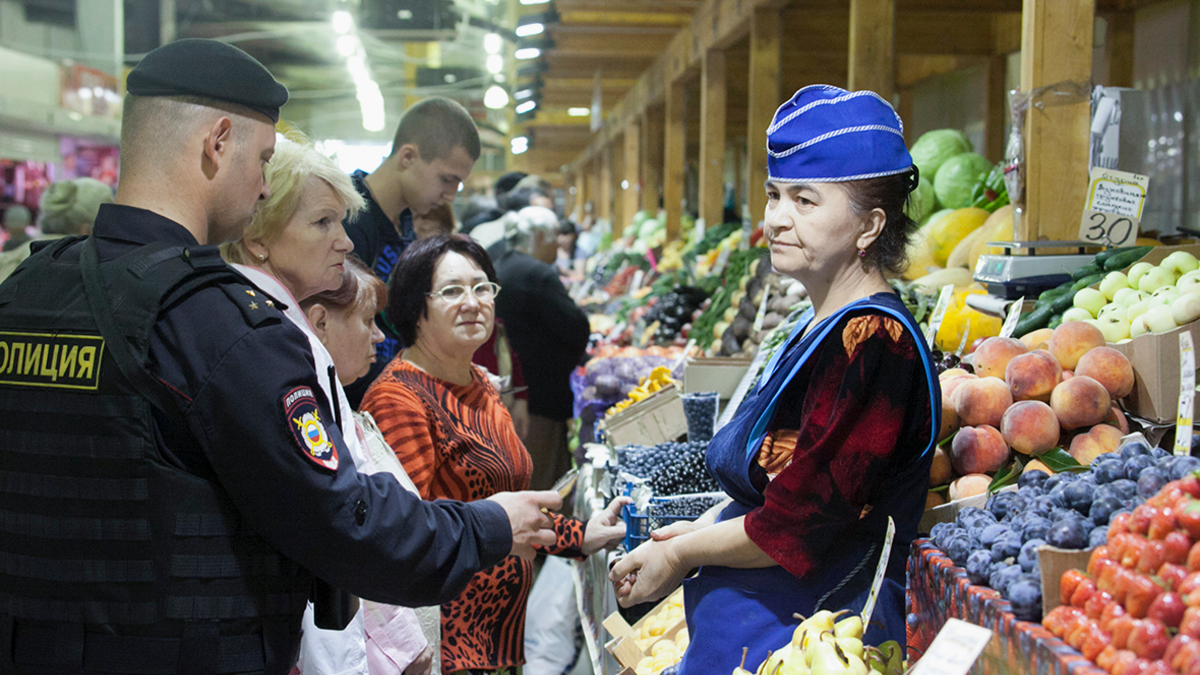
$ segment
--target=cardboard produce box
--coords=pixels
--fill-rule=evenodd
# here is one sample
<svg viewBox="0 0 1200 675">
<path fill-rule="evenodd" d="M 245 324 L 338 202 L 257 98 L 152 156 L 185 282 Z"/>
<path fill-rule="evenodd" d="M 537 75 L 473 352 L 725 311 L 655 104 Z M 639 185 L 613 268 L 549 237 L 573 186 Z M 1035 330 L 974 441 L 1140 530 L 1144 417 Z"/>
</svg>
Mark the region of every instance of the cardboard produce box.
<svg viewBox="0 0 1200 675">
<path fill-rule="evenodd" d="M 919 523 L 918 532 L 928 533 L 935 524 L 943 522 L 951 523 L 955 521 L 959 512 L 964 508 L 971 507 L 984 508 L 991 493 L 985 493 L 946 503 L 925 511 Z M 1000 492 L 1018 489 L 1016 485 L 1010 485 L 999 489 Z"/>
<path fill-rule="evenodd" d="M 1125 343 L 1108 345 L 1126 355 L 1133 369 L 1135 382 L 1132 392 L 1122 400 L 1126 410 L 1136 416 L 1160 423 L 1170 424 L 1175 422 L 1178 410 L 1180 390 L 1180 372 L 1179 335 L 1186 331 L 1190 332 L 1195 347 L 1200 349 L 1200 320 L 1168 332 L 1157 334 L 1146 334 Z M 1200 419 L 1200 407 L 1196 407 L 1193 419 Z M 1200 406 L 1200 395 L 1193 406 Z"/>
<path fill-rule="evenodd" d="M 687 432 L 687 421 L 679 391 L 675 386 L 667 386 L 649 397 L 601 420 L 600 426 L 607 434 L 610 444 L 615 446 L 633 443 L 645 445 L 654 445 L 677 439 Z"/>
<path fill-rule="evenodd" d="M 682 388 L 683 393 L 688 393 L 717 391 L 721 400 L 729 400 L 738 386 L 753 361 L 747 358 L 717 357 L 719 358 L 709 358 L 691 359 L 685 364 Z"/>
<path fill-rule="evenodd" d="M 1043 617 L 1060 604 L 1060 585 L 1062 574 L 1071 569 L 1086 570 L 1093 549 L 1082 550 L 1064 549 L 1048 545 L 1038 546 L 1038 560 L 1042 582 Z"/>
<path fill-rule="evenodd" d="M 668 639 L 674 641 L 681 631 L 686 629 L 686 621 L 682 614 L 677 618 L 669 622 L 661 635 L 655 636 L 639 645 L 637 641 L 643 627 L 651 620 L 668 611 L 671 603 L 682 604 L 683 591 L 681 587 L 668 596 L 632 626 L 617 612 L 612 613 L 603 622 L 604 627 L 613 638 L 604 646 L 617 660 L 625 668 L 635 668 L 642 659 L 650 655 L 655 644 Z"/>
</svg>

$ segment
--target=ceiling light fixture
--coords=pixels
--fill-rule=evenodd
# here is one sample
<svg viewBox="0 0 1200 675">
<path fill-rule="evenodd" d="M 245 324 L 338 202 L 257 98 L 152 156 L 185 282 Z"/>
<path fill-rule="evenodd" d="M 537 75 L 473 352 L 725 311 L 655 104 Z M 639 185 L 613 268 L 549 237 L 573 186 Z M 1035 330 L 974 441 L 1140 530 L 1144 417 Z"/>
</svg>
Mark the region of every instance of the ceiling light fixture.
<svg viewBox="0 0 1200 675">
<path fill-rule="evenodd" d="M 509 97 L 506 91 L 501 87 L 494 85 L 486 90 L 484 97 L 484 105 L 490 109 L 503 109 L 509 102 Z"/>
<path fill-rule="evenodd" d="M 531 89 L 525 88 L 527 89 L 520 89 L 514 93 L 514 99 L 521 100 L 530 98 L 534 95 L 534 91 Z"/>
<path fill-rule="evenodd" d="M 486 66 L 489 73 L 495 74 L 500 73 L 503 69 L 504 64 L 503 57 L 498 54 L 490 54 L 486 60 Z"/>
<path fill-rule="evenodd" d="M 568 115 L 572 117 L 584 117 L 589 116 L 591 112 L 590 108 L 584 107 L 569 107 L 568 110 Z"/>
<path fill-rule="evenodd" d="M 340 34 L 349 33 L 354 27 L 354 22 L 352 16 L 348 11 L 338 10 L 333 13 L 332 18 L 332 24 L 335 31 Z"/>
<path fill-rule="evenodd" d="M 519 37 L 526 37 L 540 34 L 544 32 L 545 28 L 544 24 L 540 23 L 529 23 L 531 24 L 520 25 L 515 28 L 514 32 Z"/>
<path fill-rule="evenodd" d="M 519 60 L 528 60 L 538 58 L 541 53 L 540 49 L 530 47 L 528 48 L 517 49 L 514 53 L 514 57 Z"/>
<path fill-rule="evenodd" d="M 488 54 L 498 54 L 503 47 L 503 40 L 499 34 L 493 33 L 489 33 L 485 35 L 483 43 L 485 50 Z"/>
<path fill-rule="evenodd" d="M 518 114 L 523 114 L 534 110 L 537 106 L 537 102 L 533 100 L 528 100 L 518 104 L 515 108 L 515 112 Z"/>
<path fill-rule="evenodd" d="M 520 5 L 532 5 L 547 4 L 550 0 L 520 0 Z"/>
<path fill-rule="evenodd" d="M 352 35 L 343 35 L 338 37 L 336 44 L 338 53 L 344 57 L 350 57 L 357 53 L 360 46 L 360 42 L 356 36 Z"/>
</svg>

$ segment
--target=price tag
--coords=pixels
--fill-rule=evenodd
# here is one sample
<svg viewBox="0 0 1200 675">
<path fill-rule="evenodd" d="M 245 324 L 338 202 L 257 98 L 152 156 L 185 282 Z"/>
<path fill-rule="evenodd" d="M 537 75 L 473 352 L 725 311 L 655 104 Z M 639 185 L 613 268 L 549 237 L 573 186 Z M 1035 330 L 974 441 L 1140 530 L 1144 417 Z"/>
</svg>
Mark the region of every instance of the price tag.
<svg viewBox="0 0 1200 675">
<path fill-rule="evenodd" d="M 953 618 L 948 618 L 945 624 L 925 653 L 909 673 L 913 675 L 966 675 L 994 635 L 991 630 Z"/>
<path fill-rule="evenodd" d="M 961 358 L 965 353 L 968 346 L 968 342 L 971 334 L 971 320 L 969 317 L 965 324 L 963 332 L 957 350 L 955 351 L 955 355 Z"/>
<path fill-rule="evenodd" d="M 1024 300 L 1024 295 L 1010 305 L 1007 315 L 1001 329 L 999 336 L 1004 338 L 1008 338 L 1012 337 L 1020 318 Z"/>
<path fill-rule="evenodd" d="M 1174 455 L 1190 455 L 1192 434 L 1195 390 L 1195 361 L 1191 331 L 1185 331 L 1179 334 L 1180 378 L 1180 389 L 1179 406 L 1177 414 Z"/>
<path fill-rule="evenodd" d="M 704 218 L 697 218 L 694 224 L 693 239 L 694 242 L 700 242 L 704 238 L 706 230 L 706 224 Z"/>
<path fill-rule="evenodd" d="M 935 338 L 946 313 L 953 294 L 953 284 L 947 284 L 941 288 L 936 305 L 929 321 L 926 336 L 927 343 L 930 349 L 934 349 Z"/>
<path fill-rule="evenodd" d="M 719 253 L 710 274 L 719 275 L 724 271 L 732 251 L 728 248 L 722 248 Z"/>
<path fill-rule="evenodd" d="M 1149 177 L 1100 167 L 1092 167 L 1087 200 L 1081 221 L 1078 239 L 1114 247 L 1128 245 L 1136 239 L 1144 206 Z"/>
<path fill-rule="evenodd" d="M 753 326 L 754 332 L 761 331 L 765 317 L 770 294 L 769 289 L 769 285 L 764 283 L 762 291 L 762 295 Z"/>
<path fill-rule="evenodd" d="M 640 289 L 645 276 L 645 272 L 639 269 L 634 274 L 632 278 L 628 289 L 628 293 L 631 294 Z"/>
<path fill-rule="evenodd" d="M 870 591 L 862 612 L 862 623 L 869 626 L 880 588 L 885 577 L 890 556 L 895 532 L 895 526 L 893 518 L 889 516 L 883 547 Z"/>
</svg>

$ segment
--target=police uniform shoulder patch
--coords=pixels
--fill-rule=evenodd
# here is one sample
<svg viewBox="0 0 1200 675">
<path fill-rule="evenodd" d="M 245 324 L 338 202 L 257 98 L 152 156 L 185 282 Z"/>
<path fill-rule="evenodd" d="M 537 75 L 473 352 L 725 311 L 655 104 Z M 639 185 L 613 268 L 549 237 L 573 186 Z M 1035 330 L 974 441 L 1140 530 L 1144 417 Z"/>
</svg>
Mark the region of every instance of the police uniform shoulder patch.
<svg viewBox="0 0 1200 675">
<path fill-rule="evenodd" d="M 331 471 L 336 471 L 339 463 L 337 448 L 333 443 L 320 416 L 320 411 L 312 389 L 308 387 L 297 387 L 288 392 L 283 399 L 285 421 L 292 432 L 303 455 L 318 466 Z"/>
</svg>

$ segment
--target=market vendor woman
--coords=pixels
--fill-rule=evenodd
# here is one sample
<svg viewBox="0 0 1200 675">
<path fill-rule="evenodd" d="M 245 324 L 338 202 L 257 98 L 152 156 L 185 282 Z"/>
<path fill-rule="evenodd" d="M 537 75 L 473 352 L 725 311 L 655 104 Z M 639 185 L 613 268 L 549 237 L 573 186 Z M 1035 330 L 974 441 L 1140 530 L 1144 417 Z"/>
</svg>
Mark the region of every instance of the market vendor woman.
<svg viewBox="0 0 1200 675">
<path fill-rule="evenodd" d="M 683 582 L 690 643 L 680 673 L 732 673 L 747 646 L 749 670 L 790 641 L 798 613 L 807 616 L 819 609 L 862 609 L 882 550 L 889 515 L 897 526 L 887 571 L 865 642 L 905 641 L 904 585 L 907 551 L 922 515 L 941 406 L 933 363 L 916 323 L 883 275 L 902 266 L 906 244 L 916 227 L 903 208 L 919 177 L 902 138 L 902 122 L 888 103 L 873 93 L 820 85 L 803 88 L 778 110 L 768 132 L 769 175 L 765 227 L 774 269 L 805 284 L 814 305 L 765 368 L 759 383 L 709 445 L 707 463 L 733 500 L 696 521 L 664 528 L 610 570 L 621 604 L 630 605 L 664 596 L 695 568 L 699 574 Z"/>
</svg>

